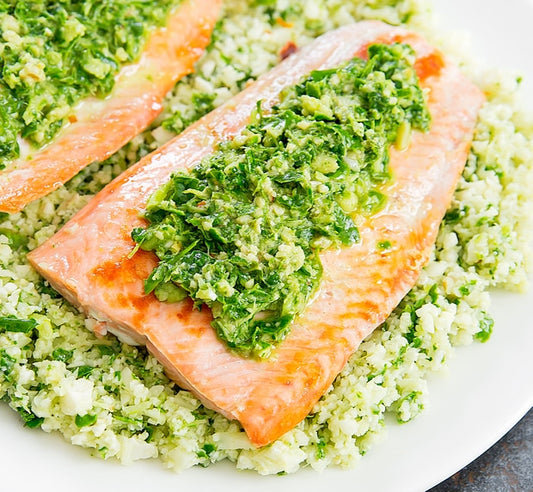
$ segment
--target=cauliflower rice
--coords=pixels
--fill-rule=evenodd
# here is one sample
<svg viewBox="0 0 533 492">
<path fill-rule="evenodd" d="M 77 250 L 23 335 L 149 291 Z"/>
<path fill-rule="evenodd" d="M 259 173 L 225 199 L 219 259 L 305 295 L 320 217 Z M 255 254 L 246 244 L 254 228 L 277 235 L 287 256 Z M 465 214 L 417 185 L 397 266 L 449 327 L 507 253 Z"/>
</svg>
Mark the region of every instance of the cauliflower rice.
<svg viewBox="0 0 533 492">
<path fill-rule="evenodd" d="M 197 65 L 195 73 L 177 84 L 157 122 L 104 163 L 91 165 L 59 190 L 32 204 L 16 215 L 0 215 L 0 316 L 35 320 L 35 327 L 27 333 L 0 330 L 0 397 L 21 415 L 27 426 L 50 432 L 58 431 L 73 444 L 90 448 L 97 457 L 116 457 L 124 463 L 157 457 L 175 471 L 228 459 L 241 469 L 253 469 L 262 474 L 293 472 L 302 467 L 353 466 L 382 433 L 386 414 L 393 414 L 400 423 L 415 418 L 427 404 L 427 375 L 444 367 L 456 346 L 489 339 L 492 328 L 489 287 L 525 290 L 527 279 L 532 204 L 528 192 L 533 182 L 533 124 L 518 111 L 516 79 L 463 66 L 488 94 L 488 101 L 481 111 L 469 160 L 440 230 L 433 256 L 418 282 L 385 323 L 365 340 L 330 388 L 303 422 L 276 442 L 256 451 L 239 425 L 202 406 L 192 394 L 179 388 L 165 376 L 162 366 L 142 348 L 125 345 L 109 334 L 100 340 L 90 331 L 94 323 L 68 304 L 27 263 L 26 254 L 50 237 L 116 175 L 234 94 L 277 63 L 288 42 L 300 47 L 325 31 L 356 20 L 373 18 L 419 30 L 438 43 L 438 36 L 429 31 L 432 16 L 424 0 L 227 0 L 209 48 Z M 453 46 L 446 49 L 453 58 Z"/>
</svg>

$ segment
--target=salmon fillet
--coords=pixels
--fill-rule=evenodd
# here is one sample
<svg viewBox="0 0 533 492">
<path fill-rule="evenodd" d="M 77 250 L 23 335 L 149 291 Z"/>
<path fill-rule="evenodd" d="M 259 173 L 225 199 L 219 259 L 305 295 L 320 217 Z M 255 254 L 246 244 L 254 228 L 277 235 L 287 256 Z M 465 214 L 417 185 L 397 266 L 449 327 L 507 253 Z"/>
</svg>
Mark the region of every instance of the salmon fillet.
<svg viewBox="0 0 533 492">
<path fill-rule="evenodd" d="M 118 75 L 111 95 L 104 100 L 92 99 L 82 102 L 76 109 L 73 120 L 78 120 L 67 126 L 53 142 L 28 158 L 20 158 L 5 170 L 0 172 L 0 212 L 16 213 L 33 200 L 43 197 L 63 184 L 92 162 L 104 160 L 145 129 L 162 111 L 162 100 L 178 80 L 193 71 L 193 66 L 209 42 L 222 0 L 186 0 L 170 15 L 165 27 L 154 31 L 147 41 L 139 61 L 124 67 Z"/>
<path fill-rule="evenodd" d="M 128 341 L 145 344 L 179 385 L 192 391 L 204 404 L 231 419 L 239 419 L 253 444 L 260 447 L 282 436 L 308 414 L 364 338 L 385 319 L 414 284 L 431 251 L 440 224 L 466 160 L 478 111 L 484 100 L 483 94 L 419 35 L 375 21 L 365 21 L 330 32 L 286 60 L 240 94 L 211 113 L 156 152 L 148 156 L 113 181 L 52 238 L 28 255 L 32 264 L 62 294 L 89 315 L 106 324 L 109 330 Z M 158 262 L 154 254 L 142 251 L 128 258 L 134 246 L 129 234 L 134 227 L 146 225 L 140 216 L 150 195 L 178 168 L 192 166 L 212 152 L 217 141 L 235 136 L 244 128 L 259 98 L 265 107 L 273 105 L 281 89 L 294 84 L 313 70 L 334 67 L 356 55 L 365 56 L 370 43 L 408 42 L 416 52 L 416 68 L 423 88 L 427 90 L 432 123 L 429 133 L 414 133 L 407 151 L 391 150 L 390 166 L 394 179 L 384 193 L 389 197 L 387 206 L 376 215 L 359 222 L 361 241 L 353 246 L 321 253 L 324 273 L 319 293 L 269 360 L 245 359 L 231 352 L 210 327 L 211 317 L 209 309 L 195 310 L 190 300 L 172 304 L 159 302 L 152 294 L 144 295 L 143 282 Z M 393 247 L 383 251 L 377 245 L 388 240 Z"/>
</svg>

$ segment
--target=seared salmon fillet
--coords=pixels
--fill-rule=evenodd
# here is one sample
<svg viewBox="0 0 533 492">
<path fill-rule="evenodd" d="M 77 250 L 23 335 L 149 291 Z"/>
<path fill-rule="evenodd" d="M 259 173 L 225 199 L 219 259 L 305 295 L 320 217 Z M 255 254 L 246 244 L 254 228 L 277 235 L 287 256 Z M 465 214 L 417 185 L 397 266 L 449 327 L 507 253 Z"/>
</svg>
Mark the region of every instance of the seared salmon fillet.
<svg viewBox="0 0 533 492">
<path fill-rule="evenodd" d="M 154 31 L 147 41 L 139 61 L 124 67 L 117 76 L 114 88 L 109 97 L 101 100 L 93 98 L 83 102 L 77 107 L 71 124 L 65 128 L 53 142 L 31 156 L 31 159 L 21 158 L 0 173 L 0 211 L 12 213 L 20 211 L 24 206 L 56 189 L 92 162 L 104 160 L 145 129 L 162 111 L 162 100 L 178 80 L 193 71 L 193 66 L 209 42 L 211 32 L 216 21 L 222 0 L 186 0 L 170 15 L 165 27 Z"/>
<path fill-rule="evenodd" d="M 306 417 L 365 337 L 383 322 L 416 281 L 431 252 L 441 222 L 467 158 L 478 111 L 485 96 L 434 48 L 416 34 L 372 20 L 350 25 L 324 35 L 282 63 L 223 106 L 209 114 L 159 150 L 143 159 L 106 187 L 59 232 L 28 256 L 32 264 L 59 292 L 85 312 L 105 324 L 108 330 L 128 341 L 145 344 L 179 385 L 192 391 L 207 406 L 240 421 L 254 446 L 270 444 Z M 143 283 L 157 263 L 157 256 L 142 250 L 131 256 L 134 245 L 130 235 L 133 228 L 146 225 L 141 214 L 150 195 L 178 168 L 193 166 L 214 150 L 217 142 L 236 136 L 245 127 L 258 99 L 266 107 L 274 104 L 282 88 L 293 85 L 313 70 L 335 67 L 355 56 L 366 56 L 369 44 L 405 42 L 416 51 L 416 69 L 422 86 L 427 92 L 432 121 L 429 133 L 414 132 L 407 150 L 390 149 L 390 168 L 394 178 L 384 191 L 389 200 L 382 211 L 359 222 L 360 240 L 356 245 L 320 253 L 324 271 L 320 291 L 269 360 L 246 359 L 230 351 L 217 337 L 210 324 L 212 318 L 209 309 L 195 310 L 191 300 L 171 304 L 159 302 L 154 295 L 144 294 Z M 392 247 L 384 250 L 378 245 L 387 240 Z"/>
</svg>

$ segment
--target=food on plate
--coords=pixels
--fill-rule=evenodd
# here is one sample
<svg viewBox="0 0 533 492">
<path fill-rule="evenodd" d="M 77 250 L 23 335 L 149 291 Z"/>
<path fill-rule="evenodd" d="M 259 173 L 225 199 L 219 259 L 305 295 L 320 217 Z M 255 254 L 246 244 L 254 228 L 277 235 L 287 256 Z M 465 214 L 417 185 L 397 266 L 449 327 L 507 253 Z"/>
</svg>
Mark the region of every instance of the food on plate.
<svg viewBox="0 0 533 492">
<path fill-rule="evenodd" d="M 49 193 L 69 180 L 90 163 L 106 159 L 147 127 L 162 110 L 162 100 L 179 79 L 189 73 L 207 45 L 221 5 L 221 0 L 185 0 L 168 15 L 165 13 L 179 2 L 148 2 L 139 7 L 120 1 L 103 8 L 92 2 L 64 7 L 50 2 L 20 2 L 2 12 L 5 46 L 4 74 L 0 97 L 4 109 L 1 114 L 4 125 L 0 146 L 0 155 L 4 169 L 0 173 L 0 211 L 13 213 L 19 211 L 30 202 Z M 133 62 L 145 28 L 139 14 L 144 14 L 149 25 L 157 21 L 166 25 L 151 32 L 137 60 Z M 41 48 L 43 58 L 55 37 L 62 39 L 58 49 L 46 59 L 48 66 L 34 53 Z M 99 38 L 103 29 L 114 34 L 107 44 Z M 120 59 L 131 62 L 119 72 L 117 63 Z M 20 55 L 13 55 L 17 48 L 23 51 Z M 79 102 L 84 98 L 72 111 L 69 107 Z M 113 30 L 108 26 L 122 26 Z M 17 69 L 7 64 L 20 65 Z M 51 31 L 55 24 L 58 32 Z M 97 53 L 91 57 L 91 49 Z M 88 37 L 89 45 L 83 44 Z"/>
<path fill-rule="evenodd" d="M 27 427 L 61 434 L 69 443 L 89 449 L 88 454 L 125 463 L 154 457 L 175 471 L 228 459 L 239 469 L 251 469 L 263 474 L 290 473 L 302 468 L 353 467 L 367 451 L 380 445 L 395 419 L 404 423 L 416 418 L 430 404 L 436 405 L 427 383 L 430 376 L 453 363 L 456 347 L 490 339 L 490 332 L 507 328 L 493 324 L 490 313 L 491 285 L 513 290 L 527 286 L 526 268 L 531 234 L 531 187 L 533 155 L 533 123 L 518 100 L 516 76 L 474 64 L 462 42 L 436 28 L 424 0 L 298 0 L 271 2 L 225 0 L 209 46 L 195 66 L 194 73 L 180 80 L 164 101 L 164 109 L 153 125 L 104 162 L 91 164 L 63 186 L 26 206 L 19 214 L 0 214 L 0 399 L 16 411 Z M 87 327 L 100 331 L 93 318 L 79 313 L 29 265 L 26 254 L 45 242 L 112 179 L 200 118 L 238 93 L 296 49 L 301 49 L 324 32 L 364 19 L 378 19 L 422 32 L 466 73 L 485 93 L 487 101 L 479 112 L 470 154 L 449 208 L 441 224 L 434 249 L 417 282 L 382 325 L 375 329 L 362 343 L 306 418 L 272 444 L 255 449 L 239 424 L 204 406 L 193 394 L 169 380 L 162 365 L 142 347 L 122 343 L 114 335 L 96 336 Z"/>
<path fill-rule="evenodd" d="M 430 255 L 436 235 L 466 161 L 479 108 L 485 100 L 480 90 L 418 35 L 377 22 L 368 21 L 350 25 L 324 35 L 288 59 L 251 86 L 117 178 L 48 241 L 29 254 L 30 262 L 60 293 L 104 325 L 98 331 L 110 330 L 125 339 L 146 344 L 180 386 L 189 389 L 207 406 L 241 422 L 253 445 L 262 446 L 276 440 L 303 419 L 330 385 L 361 341 L 389 315 L 415 282 Z M 159 265 L 142 288 L 156 261 L 152 252 L 135 251 L 130 230 L 144 224 L 139 212 L 148 204 L 150 217 L 161 220 L 161 227 L 134 230 L 140 246 L 164 250 Z M 240 249 L 221 252 L 211 242 L 198 249 L 202 236 L 217 237 L 228 244 L 232 234 L 230 223 L 248 215 L 250 228 L 241 223 Z M 239 288 L 231 277 L 257 269 L 257 260 L 241 268 L 255 246 L 256 255 L 269 255 L 262 270 L 236 294 L 223 295 Z M 164 303 L 150 292 L 160 284 L 165 298 L 183 288 L 194 294 L 193 300 L 200 308 L 211 292 L 215 318 L 207 308 L 195 309 L 190 299 Z M 200 232 L 186 243 L 187 222 L 200 225 Z M 262 243 L 249 239 L 266 221 Z M 193 171 L 177 174 L 161 189 L 174 171 L 193 166 Z M 308 208 L 298 212 L 296 204 L 311 196 Z M 264 109 L 257 109 L 249 126 L 250 115 L 260 100 Z M 282 189 L 275 180 L 297 184 Z M 201 182 L 199 176 L 211 175 L 211 183 Z M 163 282 L 176 274 L 179 284 Z M 230 183 L 230 176 L 237 175 L 237 186 Z M 251 186 L 256 193 L 242 197 Z M 267 157 L 268 147 L 279 151 Z M 228 266 L 228 257 L 240 259 Z M 211 209 L 200 216 L 202 206 Z M 427 92 L 427 110 L 422 90 Z"/>
<path fill-rule="evenodd" d="M 198 308 L 207 304 L 213 316 L 212 326 L 229 347 L 242 355 L 266 358 L 290 331 L 292 324 L 318 292 L 323 272 L 319 254 L 322 250 L 350 246 L 360 242 L 357 219 L 378 213 L 387 199 L 381 190 L 391 178 L 388 165 L 390 145 L 407 148 L 412 130 L 428 130 L 430 116 L 412 63 L 415 55 L 409 45 L 374 44 L 368 47 L 368 61 L 358 56 L 342 66 L 313 71 L 295 86 L 284 88 L 273 108 L 256 107 L 245 129 L 233 139 L 216 144 L 215 152 L 190 169 L 181 170 L 149 198 L 144 216 L 151 224 L 148 228 L 136 228 L 131 235 L 142 250 L 155 252 L 159 258 L 158 265 L 145 282 L 145 293 L 154 292 L 158 300 L 174 302 L 190 296 Z M 364 29 L 353 28 L 354 36 Z M 303 54 L 292 59 L 295 64 Z"/>
</svg>

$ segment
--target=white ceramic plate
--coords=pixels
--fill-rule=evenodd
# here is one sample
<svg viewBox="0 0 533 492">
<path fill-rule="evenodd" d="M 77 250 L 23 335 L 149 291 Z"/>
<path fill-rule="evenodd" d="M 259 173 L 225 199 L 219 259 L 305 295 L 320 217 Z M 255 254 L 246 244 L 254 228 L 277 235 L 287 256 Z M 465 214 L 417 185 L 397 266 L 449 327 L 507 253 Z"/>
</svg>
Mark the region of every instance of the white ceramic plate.
<svg viewBox="0 0 533 492">
<path fill-rule="evenodd" d="M 533 329 L 530 312 L 533 301 L 533 292 L 527 295 L 497 294 L 494 301 L 495 331 L 490 342 L 459 349 L 449 364 L 449 372 L 434 376 L 430 382 L 430 407 L 415 421 L 405 425 L 389 425 L 387 438 L 362 459 L 358 467 L 350 472 L 331 468 L 320 474 L 310 471 L 279 477 L 261 477 L 253 473 L 236 472 L 231 465 L 224 464 L 206 469 L 196 468 L 178 475 L 166 470 L 159 462 L 138 462 L 128 467 L 90 457 L 89 452 L 67 444 L 58 436 L 23 428 L 17 415 L 5 405 L 0 405 L 0 486 L 1 490 L 86 491 L 188 490 L 245 491 L 323 491 L 348 486 L 350 491 L 376 492 L 381 491 L 409 492 L 425 490 L 443 480 L 470 462 L 491 446 L 533 406 Z M 533 0 L 441 0 L 435 2 L 445 26 L 470 31 L 475 52 L 492 64 L 521 71 L 526 76 L 525 91 L 533 97 L 533 60 L 528 52 L 533 43 Z"/>
</svg>

